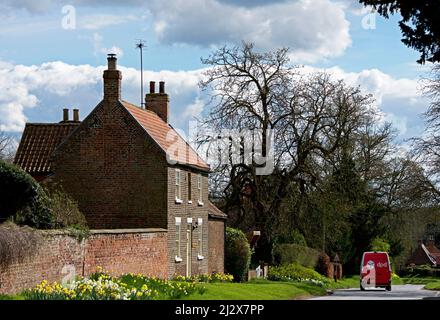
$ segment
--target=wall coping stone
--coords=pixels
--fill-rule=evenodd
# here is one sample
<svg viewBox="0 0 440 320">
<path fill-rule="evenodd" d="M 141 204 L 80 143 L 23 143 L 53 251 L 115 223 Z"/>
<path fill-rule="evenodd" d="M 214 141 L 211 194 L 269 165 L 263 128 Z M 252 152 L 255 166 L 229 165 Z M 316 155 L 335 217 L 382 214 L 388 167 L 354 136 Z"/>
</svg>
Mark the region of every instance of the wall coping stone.
<svg viewBox="0 0 440 320">
<path fill-rule="evenodd" d="M 89 230 L 89 234 L 93 235 L 106 234 L 125 234 L 148 233 L 165 233 L 169 230 L 161 228 L 134 228 L 132 229 L 95 229 Z M 37 230 L 43 233 L 49 235 L 71 235 L 75 234 L 70 230 L 66 229 L 52 229 L 48 230 Z"/>
</svg>

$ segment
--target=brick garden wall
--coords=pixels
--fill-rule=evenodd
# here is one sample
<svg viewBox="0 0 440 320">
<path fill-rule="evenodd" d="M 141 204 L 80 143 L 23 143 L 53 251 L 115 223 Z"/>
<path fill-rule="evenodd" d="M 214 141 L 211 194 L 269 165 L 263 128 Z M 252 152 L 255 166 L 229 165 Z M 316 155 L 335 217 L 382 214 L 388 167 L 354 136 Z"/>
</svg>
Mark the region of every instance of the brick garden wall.
<svg viewBox="0 0 440 320">
<path fill-rule="evenodd" d="M 168 273 L 167 266 L 168 255 L 167 244 L 167 232 L 163 229 L 117 229 L 113 230 L 94 230 L 89 237 L 81 241 L 64 231 L 40 231 L 43 235 L 35 253 L 21 262 L 12 264 L 0 271 L 0 294 L 6 294 L 17 293 L 27 288 L 33 287 L 43 280 L 54 281 L 61 281 L 66 275 L 74 270 L 76 275 L 87 276 L 95 271 L 98 266 L 102 267 L 114 275 L 118 275 L 131 272 L 166 278 Z"/>
</svg>

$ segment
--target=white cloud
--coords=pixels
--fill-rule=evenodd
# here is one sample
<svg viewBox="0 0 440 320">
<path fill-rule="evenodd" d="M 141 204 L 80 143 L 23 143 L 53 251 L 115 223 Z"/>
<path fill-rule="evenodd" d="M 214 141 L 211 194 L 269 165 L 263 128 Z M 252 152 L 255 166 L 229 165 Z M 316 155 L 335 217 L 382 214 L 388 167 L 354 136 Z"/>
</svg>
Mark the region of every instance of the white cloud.
<svg viewBox="0 0 440 320">
<path fill-rule="evenodd" d="M 221 44 L 228 42 L 237 43 L 242 40 L 254 42 L 257 46 L 263 49 L 286 46 L 290 47 L 294 57 L 298 61 L 309 62 L 341 55 L 351 43 L 349 32 L 349 23 L 345 17 L 343 5 L 327 0 L 303 0 L 282 2 L 253 7 L 241 7 L 213 0 L 169 0 L 165 7 L 162 1 L 156 0 L 149 6 L 155 21 L 155 30 L 160 41 L 167 43 L 184 43 L 194 45 L 209 46 Z"/>
<path fill-rule="evenodd" d="M 70 108 L 76 107 L 80 108 L 82 116 L 87 115 L 102 97 L 102 73 L 106 66 L 95 67 L 88 65 L 72 65 L 58 61 L 29 66 L 0 62 L 0 118 L 0 130 L 14 132 L 19 132 L 23 130 L 26 121 L 35 122 L 55 122 L 60 120 L 61 110 L 64 106 Z M 157 81 L 166 81 L 166 90 L 171 100 L 171 119 L 174 124 L 184 126 L 185 119 L 181 115 L 187 106 L 195 104 L 200 108 L 201 104 L 197 99 L 199 94 L 198 83 L 202 70 L 190 71 L 164 71 L 159 72 L 149 71 L 144 71 L 145 84 L 150 80 Z M 139 86 L 140 73 L 135 68 L 119 67 L 123 75 L 122 88 L 123 99 L 140 105 Z M 201 109 L 191 108 L 187 109 L 196 111 Z M 189 112 L 187 117 L 191 117 L 193 113 Z"/>
<path fill-rule="evenodd" d="M 68 1 L 62 0 L 3 0 L 0 4 L 0 9 L 3 9 L 4 11 L 25 10 L 32 14 L 43 14 L 55 9 L 55 10 L 59 10 L 60 7 L 65 5 L 96 7 L 115 6 L 124 7 L 122 6 L 131 7 L 140 7 L 145 5 L 145 0 L 127 0 L 123 1 L 117 0 L 72 0 Z"/>
<path fill-rule="evenodd" d="M 327 68 L 326 71 L 333 75 L 337 78 L 342 79 L 353 85 L 358 86 L 358 85 L 366 92 L 372 93 L 375 97 L 378 103 L 381 104 L 384 96 L 389 96 L 399 98 L 420 98 L 421 94 L 419 90 L 418 80 L 405 78 L 396 79 L 389 75 L 377 69 L 368 69 L 357 73 L 353 72 L 346 72 L 339 67 Z"/>
<path fill-rule="evenodd" d="M 359 86 L 364 93 L 370 93 L 374 95 L 376 107 L 383 115 L 383 120 L 391 122 L 398 131 L 400 139 L 406 139 L 419 134 L 423 127 L 423 122 L 421 115 L 426 109 L 429 103 L 427 98 L 422 95 L 418 79 L 400 78 L 395 78 L 377 69 L 368 69 L 357 73 L 353 72 L 346 72 L 338 67 L 334 67 L 325 70 L 336 78 L 344 80 L 353 86 Z M 310 70 L 314 68 L 307 68 Z"/>
<path fill-rule="evenodd" d="M 204 101 L 199 98 L 198 97 L 195 101 L 186 107 L 182 115 L 184 119 L 188 119 L 189 120 L 200 117 L 204 109 L 205 103 Z"/>
<path fill-rule="evenodd" d="M 137 16 L 131 15 L 124 15 L 102 14 L 96 14 L 92 15 L 88 15 L 83 17 L 78 15 L 78 24 L 79 28 L 91 30 L 96 30 L 113 25 L 117 25 L 132 21 L 138 20 Z"/>
<path fill-rule="evenodd" d="M 51 62 L 36 66 L 13 65 L 8 63 L 0 63 L 0 86 L 2 89 L 0 93 L 0 130 L 9 131 L 21 131 L 23 128 L 27 119 L 25 115 L 26 109 L 36 108 L 41 102 L 40 97 L 50 94 L 57 96 L 66 96 L 71 94 L 81 86 L 86 86 L 97 81 L 100 78 L 93 74 L 93 67 L 85 65 L 75 66 L 69 65 L 62 62 Z"/>
<path fill-rule="evenodd" d="M 95 32 L 93 35 L 92 40 L 94 51 L 94 55 L 97 56 L 100 54 L 116 54 L 120 59 L 123 55 L 123 51 L 120 47 L 114 46 L 113 46 L 109 48 L 103 46 L 103 38 L 100 34 Z"/>
<path fill-rule="evenodd" d="M 88 65 L 72 65 L 56 61 L 38 65 L 26 66 L 0 62 L 0 126 L 0 130 L 11 131 L 21 131 L 26 121 L 40 121 L 44 122 L 59 121 L 62 107 L 79 107 L 83 116 L 87 115 L 102 97 L 102 72 L 106 66 L 95 67 Z M 324 69 L 338 79 L 342 79 L 355 86 L 360 85 L 363 91 L 373 93 L 376 99 L 376 105 L 384 114 L 384 119 L 393 122 L 400 132 L 401 138 L 406 138 L 420 134 L 423 124 L 419 116 L 426 108 L 428 104 L 426 99 L 419 94 L 417 79 L 395 78 L 377 69 L 364 70 L 358 73 L 346 72 L 338 67 Z M 166 82 L 166 92 L 170 95 L 171 105 L 171 123 L 177 127 L 184 128 L 189 120 L 203 115 L 206 100 L 199 90 L 198 83 L 204 69 L 189 71 L 144 71 L 145 89 L 146 93 L 149 80 Z M 119 66 L 123 76 L 122 85 L 122 93 L 123 99 L 140 105 L 140 75 L 139 70 Z M 303 72 L 310 72 L 318 69 L 305 66 Z"/>
<path fill-rule="evenodd" d="M 341 4 L 347 12 L 349 12 L 357 16 L 364 16 L 373 12 L 374 12 L 372 6 L 366 6 L 357 1 L 349 0 L 337 0 L 334 2 L 337 2 Z"/>
<path fill-rule="evenodd" d="M 96 31 L 114 25 L 119 25 L 148 17 L 153 24 L 153 30 L 161 42 L 167 44 L 186 44 L 207 47 L 239 42 L 243 40 L 253 42 L 260 48 L 265 50 L 277 47 L 290 47 L 295 62 L 309 63 L 342 55 L 351 44 L 349 29 L 350 25 L 345 15 L 348 9 L 346 0 L 340 2 L 336 0 L 295 0 L 259 1 L 243 0 L 238 1 L 226 0 L 169 0 L 165 3 L 161 0 L 153 0 L 146 2 L 135 0 L 124 2 L 95 0 L 88 2 L 81 0 L 72 0 L 69 4 L 76 8 L 76 28 Z M 59 21 L 62 17 L 60 9 L 65 4 L 60 0 L 33 1 L 27 0 L 12 1 L 7 0 L 0 8 L 7 8 L 20 15 L 20 23 L 14 23 L 12 30 L 28 30 L 21 27 L 22 15 L 20 10 L 24 9 L 31 15 L 38 13 L 51 13 L 58 18 L 47 26 L 43 24 L 38 28 L 59 28 Z M 90 9 L 78 10 L 85 7 L 104 7 L 108 10 L 112 5 L 131 10 L 122 15 L 111 13 L 81 14 Z M 12 26 L 6 25 L 4 27 L 10 30 Z M 46 23 L 47 14 L 42 22 Z"/>
</svg>

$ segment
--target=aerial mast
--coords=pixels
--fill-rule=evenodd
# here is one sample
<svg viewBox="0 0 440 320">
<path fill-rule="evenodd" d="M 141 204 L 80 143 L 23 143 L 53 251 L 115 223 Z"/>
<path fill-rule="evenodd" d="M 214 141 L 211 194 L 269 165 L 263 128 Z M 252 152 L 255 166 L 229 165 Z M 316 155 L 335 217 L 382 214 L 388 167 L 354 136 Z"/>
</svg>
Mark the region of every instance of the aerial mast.
<svg viewBox="0 0 440 320">
<path fill-rule="evenodd" d="M 140 90 L 141 88 L 140 106 L 142 109 L 145 104 L 144 102 L 143 85 L 143 49 L 145 46 L 145 41 L 141 39 L 137 39 L 136 48 L 140 50 L 140 54 L 141 72 L 141 77 Z"/>
</svg>

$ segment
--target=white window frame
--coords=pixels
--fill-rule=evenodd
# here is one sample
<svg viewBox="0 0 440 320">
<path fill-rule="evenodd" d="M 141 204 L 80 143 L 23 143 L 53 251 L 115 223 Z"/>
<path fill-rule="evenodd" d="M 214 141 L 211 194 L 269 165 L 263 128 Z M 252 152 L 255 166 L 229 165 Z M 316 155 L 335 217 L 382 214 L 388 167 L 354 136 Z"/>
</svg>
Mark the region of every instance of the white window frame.
<svg viewBox="0 0 440 320">
<path fill-rule="evenodd" d="M 202 179 L 202 175 L 200 174 L 198 174 L 197 179 L 197 185 L 198 193 L 197 198 L 198 196 L 198 204 L 199 206 L 203 206 L 204 205 L 203 200 L 203 196 Z"/>
<path fill-rule="evenodd" d="M 187 185 L 188 191 L 187 189 L 188 197 L 188 204 L 192 204 L 193 193 L 192 190 L 192 183 L 191 178 L 192 180 L 192 176 L 191 172 L 188 172 L 187 176 L 188 182 L 187 180 Z"/>
<path fill-rule="evenodd" d="M 197 258 L 198 260 L 202 260 L 204 259 L 203 250 L 203 218 L 198 218 L 197 223 L 197 225 L 199 233 L 198 244 L 199 246 L 198 250 L 198 254 Z"/>
<path fill-rule="evenodd" d="M 175 262 L 180 262 L 184 260 L 181 257 L 181 219 L 180 217 L 176 217 L 175 219 L 176 237 L 175 244 L 176 242 L 176 251 Z"/>
<path fill-rule="evenodd" d="M 181 170 L 179 169 L 175 169 L 175 202 L 179 204 L 180 203 L 182 203 L 181 194 Z"/>
</svg>

